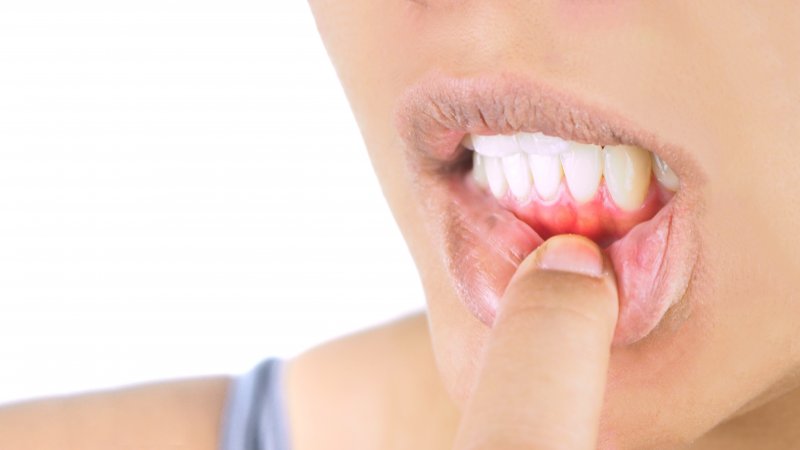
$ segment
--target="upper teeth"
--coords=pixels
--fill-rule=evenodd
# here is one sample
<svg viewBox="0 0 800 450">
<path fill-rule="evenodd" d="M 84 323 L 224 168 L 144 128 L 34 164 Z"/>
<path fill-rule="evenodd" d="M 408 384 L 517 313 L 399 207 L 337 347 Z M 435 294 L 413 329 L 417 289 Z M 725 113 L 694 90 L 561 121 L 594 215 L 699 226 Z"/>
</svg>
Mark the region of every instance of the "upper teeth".
<svg viewBox="0 0 800 450">
<path fill-rule="evenodd" d="M 570 143 L 568 150 L 560 154 L 561 161 L 566 179 L 567 185 L 572 195 L 579 203 L 584 203 L 592 199 L 597 191 L 603 174 L 603 161 L 602 148 L 596 145 L 575 143 Z"/>
<path fill-rule="evenodd" d="M 679 188 L 679 180 L 676 174 L 671 169 L 662 159 L 655 155 L 653 155 L 653 171 L 658 181 L 670 190 L 675 191 Z"/>
<path fill-rule="evenodd" d="M 660 158 L 641 148 L 626 145 L 602 146 L 569 141 L 537 133 L 518 133 L 514 135 L 496 135 L 492 136 L 468 135 L 463 142 L 463 146 L 475 150 L 473 175 L 480 184 L 489 187 L 495 197 L 501 198 L 509 191 L 518 202 L 528 201 L 534 190 L 542 200 L 551 200 L 555 198 L 563 175 L 570 193 L 578 203 L 585 203 L 594 198 L 603 178 L 611 198 L 621 209 L 634 210 L 641 206 L 648 192 L 652 171 L 661 185 L 672 191 L 678 190 L 679 181 L 676 175 Z"/>
</svg>

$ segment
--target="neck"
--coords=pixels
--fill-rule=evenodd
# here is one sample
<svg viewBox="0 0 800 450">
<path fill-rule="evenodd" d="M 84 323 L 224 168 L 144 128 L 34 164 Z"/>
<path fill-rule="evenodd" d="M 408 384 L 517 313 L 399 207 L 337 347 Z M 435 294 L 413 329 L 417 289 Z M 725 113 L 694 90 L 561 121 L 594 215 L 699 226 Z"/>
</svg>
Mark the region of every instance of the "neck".
<svg viewBox="0 0 800 450">
<path fill-rule="evenodd" d="M 767 399 L 745 407 L 744 412 L 722 423 L 698 441 L 692 448 L 696 450 L 711 450 L 722 449 L 731 450 L 761 448 L 795 448 L 800 440 L 800 388 L 780 386 L 763 397 Z M 798 386 L 795 379 L 791 386 Z"/>
</svg>

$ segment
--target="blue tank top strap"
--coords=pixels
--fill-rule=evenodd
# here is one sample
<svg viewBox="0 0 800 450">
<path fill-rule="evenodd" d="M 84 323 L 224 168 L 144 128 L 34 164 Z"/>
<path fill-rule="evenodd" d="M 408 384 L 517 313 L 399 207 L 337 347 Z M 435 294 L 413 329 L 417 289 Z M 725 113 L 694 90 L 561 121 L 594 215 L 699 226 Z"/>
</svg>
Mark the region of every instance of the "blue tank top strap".
<svg viewBox="0 0 800 450">
<path fill-rule="evenodd" d="M 229 389 L 226 403 L 222 417 L 220 450 L 290 450 L 287 418 L 284 399 L 283 376 L 283 361 L 276 358 L 265 360 L 247 373 L 235 379 Z"/>
</svg>

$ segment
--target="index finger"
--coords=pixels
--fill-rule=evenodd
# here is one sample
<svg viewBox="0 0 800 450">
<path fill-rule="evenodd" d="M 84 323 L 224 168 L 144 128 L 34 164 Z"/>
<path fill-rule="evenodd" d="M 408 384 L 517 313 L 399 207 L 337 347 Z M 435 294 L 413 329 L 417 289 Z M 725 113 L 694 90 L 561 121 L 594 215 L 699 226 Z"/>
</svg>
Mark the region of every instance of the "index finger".
<svg viewBox="0 0 800 450">
<path fill-rule="evenodd" d="M 557 236 L 544 244 L 522 264 L 510 283 L 502 300 L 485 352 L 481 373 L 463 416 L 456 446 L 457 450 L 566 449 L 595 449 L 599 421 L 611 345 L 617 314 L 617 293 L 612 270 L 598 247 L 587 239 L 575 236 Z"/>
</svg>

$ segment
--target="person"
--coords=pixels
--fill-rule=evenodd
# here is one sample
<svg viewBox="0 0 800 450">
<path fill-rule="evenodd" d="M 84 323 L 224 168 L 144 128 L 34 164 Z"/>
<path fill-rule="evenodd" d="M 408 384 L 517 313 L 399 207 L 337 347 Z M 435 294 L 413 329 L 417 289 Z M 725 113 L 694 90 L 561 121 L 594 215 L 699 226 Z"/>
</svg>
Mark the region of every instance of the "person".
<svg viewBox="0 0 800 450">
<path fill-rule="evenodd" d="M 288 361 L 268 360 L 240 379 L 197 380 L 18 405 L 0 411 L 0 448 L 374 449 L 790 449 L 800 447 L 800 301 L 796 286 L 800 269 L 800 188 L 793 180 L 800 163 L 795 141 L 800 138 L 800 5 L 794 2 L 631 2 L 412 0 L 311 0 L 311 9 L 356 117 L 386 197 L 418 267 L 429 304 L 426 313 L 328 343 Z"/>
</svg>

